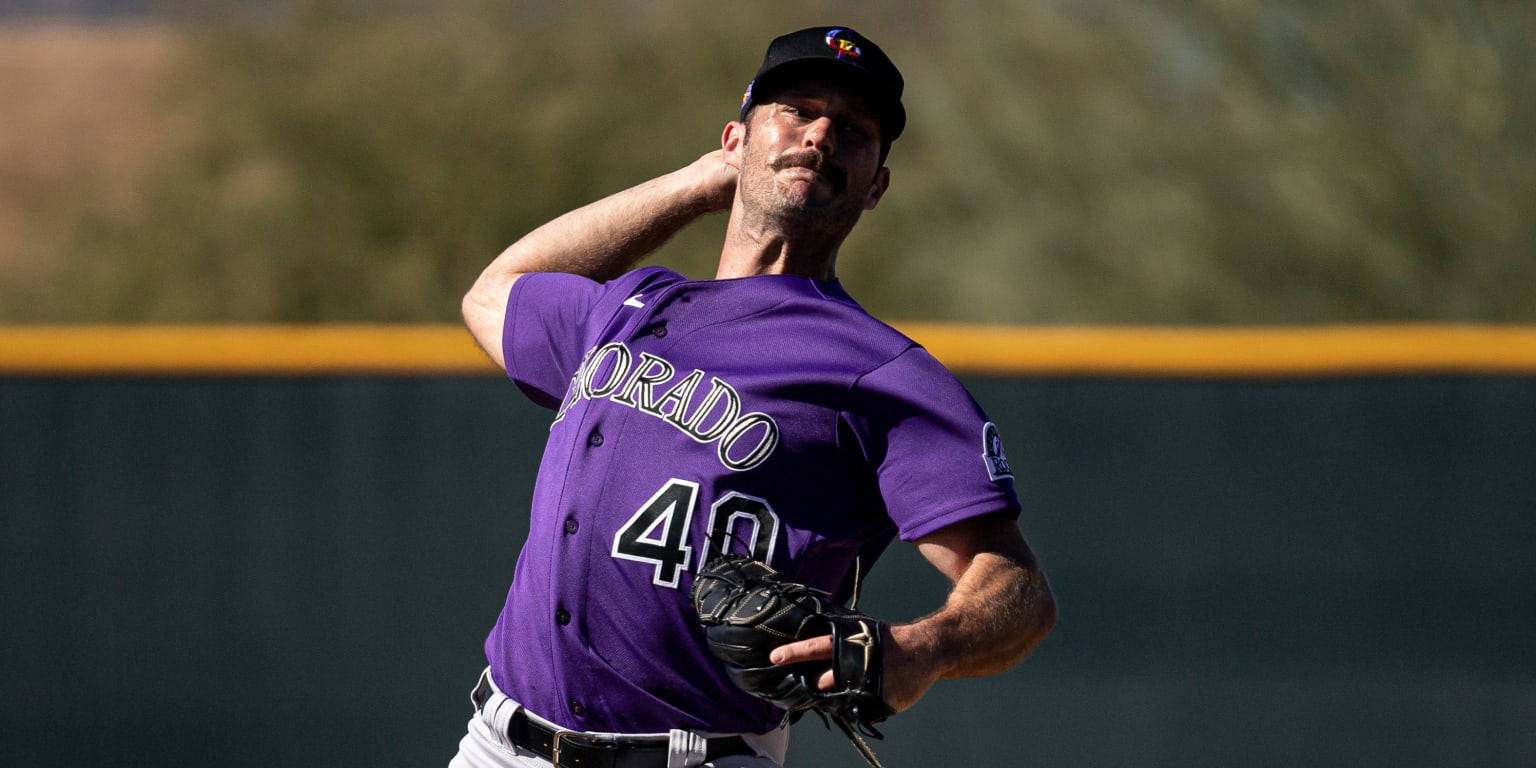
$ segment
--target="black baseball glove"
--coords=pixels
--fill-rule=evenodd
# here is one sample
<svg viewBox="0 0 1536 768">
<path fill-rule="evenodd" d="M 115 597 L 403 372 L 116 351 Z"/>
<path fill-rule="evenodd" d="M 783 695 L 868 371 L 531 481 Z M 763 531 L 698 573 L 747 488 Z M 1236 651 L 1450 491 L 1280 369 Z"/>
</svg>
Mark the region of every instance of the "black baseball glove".
<svg viewBox="0 0 1536 768">
<path fill-rule="evenodd" d="M 729 553 L 708 562 L 695 579 L 691 595 L 712 652 L 724 662 L 728 675 L 739 687 L 786 710 L 786 722 L 806 711 L 813 711 L 837 724 L 871 765 L 880 766 L 862 736 L 884 738 L 873 726 L 895 713 L 882 697 L 884 622 L 831 602 L 825 593 L 785 579 L 766 564 Z M 831 665 L 836 682 L 832 690 L 818 690 L 817 680 L 826 669 L 825 661 L 779 666 L 768 660 L 771 650 L 787 643 L 830 634 L 834 650 Z"/>
</svg>

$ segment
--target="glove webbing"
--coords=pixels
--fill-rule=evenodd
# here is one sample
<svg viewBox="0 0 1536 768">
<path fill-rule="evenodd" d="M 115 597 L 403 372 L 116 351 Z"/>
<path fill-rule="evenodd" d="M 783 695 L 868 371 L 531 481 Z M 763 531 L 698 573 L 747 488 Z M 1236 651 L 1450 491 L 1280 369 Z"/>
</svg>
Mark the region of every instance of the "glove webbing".
<svg viewBox="0 0 1536 768">
<path fill-rule="evenodd" d="M 880 739 L 884 738 L 883 734 L 872 725 L 851 720 L 839 715 L 830 715 L 818 708 L 809 709 L 822 719 L 824 724 L 835 723 L 851 742 L 855 749 L 871 768 L 885 768 L 877 756 L 865 737 L 865 733 Z M 825 592 L 807 588 L 802 585 L 775 583 L 772 591 L 780 596 L 794 599 L 795 592 L 806 592 L 831 597 Z M 848 607 L 856 610 L 861 584 L 861 562 L 856 558 L 852 600 Z M 786 712 L 783 724 L 788 724 L 799 713 L 793 712 Z"/>
<path fill-rule="evenodd" d="M 777 573 L 763 563 L 748 563 L 764 573 L 747 574 L 732 561 L 748 561 L 739 555 L 725 555 L 719 574 L 706 569 L 695 583 L 693 598 L 701 620 L 708 626 L 722 624 L 747 625 L 775 605 L 775 600 L 795 604 L 812 614 L 821 614 L 821 606 L 803 602 L 819 603 L 831 594 L 799 583 L 781 580 Z M 861 720 L 865 719 L 855 704 L 852 719 L 840 713 L 830 713 L 813 704 L 808 706 L 791 706 L 785 713 L 781 727 L 793 722 L 807 709 L 815 712 L 829 728 L 834 721 L 870 768 L 884 768 L 865 737 L 885 738 L 874 726 Z M 752 602 L 735 601 L 714 602 L 707 608 L 699 602 L 706 579 L 721 580 L 732 589 L 745 590 L 750 584 L 756 599 Z M 856 612 L 863 581 L 862 558 L 855 558 L 849 610 Z M 834 622 L 832 628 L 835 653 L 843 653 L 842 626 Z M 815 691 L 815 681 L 806 675 L 797 684 Z M 867 671 L 870 663 L 866 639 L 865 658 L 857 666 Z M 861 634 L 868 634 L 871 626 L 861 623 Z M 795 636 L 792 630 L 783 630 L 787 640 Z M 824 699 L 836 698 L 836 694 L 820 696 Z M 737 679 L 738 685 L 752 689 Z M 840 657 L 834 663 L 843 664 Z M 763 697 L 774 700 L 773 695 Z"/>
</svg>

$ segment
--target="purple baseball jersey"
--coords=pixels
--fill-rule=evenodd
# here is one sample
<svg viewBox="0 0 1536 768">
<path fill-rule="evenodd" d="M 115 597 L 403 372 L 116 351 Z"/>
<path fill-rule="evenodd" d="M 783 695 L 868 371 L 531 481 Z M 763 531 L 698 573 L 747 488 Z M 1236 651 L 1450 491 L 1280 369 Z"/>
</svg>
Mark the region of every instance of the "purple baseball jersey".
<svg viewBox="0 0 1536 768">
<path fill-rule="evenodd" d="M 707 647 L 687 592 L 700 565 L 723 550 L 751 554 L 795 580 L 846 597 L 856 556 L 868 566 L 896 535 L 910 541 L 974 515 L 1019 511 L 1012 478 L 995 428 L 960 384 L 926 350 L 866 313 L 835 282 L 776 275 L 696 282 L 654 266 L 634 271 L 606 284 L 566 274 L 525 274 L 510 292 L 502 342 L 509 376 L 532 401 L 556 411 L 534 490 L 530 529 L 503 612 L 485 644 L 496 685 L 532 711 L 565 727 L 586 731 L 649 733 L 681 728 L 720 733 L 763 733 L 778 726 L 783 712 L 733 686 Z"/>
</svg>

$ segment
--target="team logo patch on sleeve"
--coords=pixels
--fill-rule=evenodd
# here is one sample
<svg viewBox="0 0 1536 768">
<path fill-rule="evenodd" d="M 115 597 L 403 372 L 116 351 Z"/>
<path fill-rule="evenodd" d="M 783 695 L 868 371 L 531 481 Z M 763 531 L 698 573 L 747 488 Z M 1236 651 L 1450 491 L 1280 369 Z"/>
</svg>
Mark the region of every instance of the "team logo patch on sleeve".
<svg viewBox="0 0 1536 768">
<path fill-rule="evenodd" d="M 998 429 L 994 423 L 988 422 L 984 425 L 983 434 L 983 457 L 990 479 L 994 482 L 1004 478 L 1013 478 L 1013 473 L 1004 452 Z"/>
</svg>

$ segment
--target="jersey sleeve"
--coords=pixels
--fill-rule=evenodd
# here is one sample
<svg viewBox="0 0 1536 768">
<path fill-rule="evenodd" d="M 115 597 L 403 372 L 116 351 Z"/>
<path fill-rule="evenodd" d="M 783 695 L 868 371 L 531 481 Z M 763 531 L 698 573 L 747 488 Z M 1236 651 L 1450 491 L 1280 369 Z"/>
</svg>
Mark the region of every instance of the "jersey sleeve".
<svg viewBox="0 0 1536 768">
<path fill-rule="evenodd" d="M 953 523 L 982 514 L 1004 512 L 1017 515 L 1020 509 L 1013 478 L 996 428 L 961 383 L 926 350 L 914 345 L 886 364 L 862 376 L 853 389 L 854 411 L 844 415 L 860 440 L 867 460 L 873 465 L 878 487 L 887 511 L 903 541 L 913 541 Z"/>
<path fill-rule="evenodd" d="M 553 410 L 559 407 L 586 351 L 627 300 L 687 279 L 683 275 L 661 267 L 644 267 L 603 284 L 581 276 L 564 273 L 531 273 L 520 276 L 510 289 L 503 328 L 502 349 L 508 377 L 536 404 Z"/>
<path fill-rule="evenodd" d="M 581 276 L 559 273 L 531 273 L 519 277 L 514 283 L 509 294 L 503 329 L 502 348 L 508 377 L 536 404 L 549 409 L 558 408 L 583 353 L 587 321 L 594 307 L 604 292 L 601 284 Z"/>
</svg>

